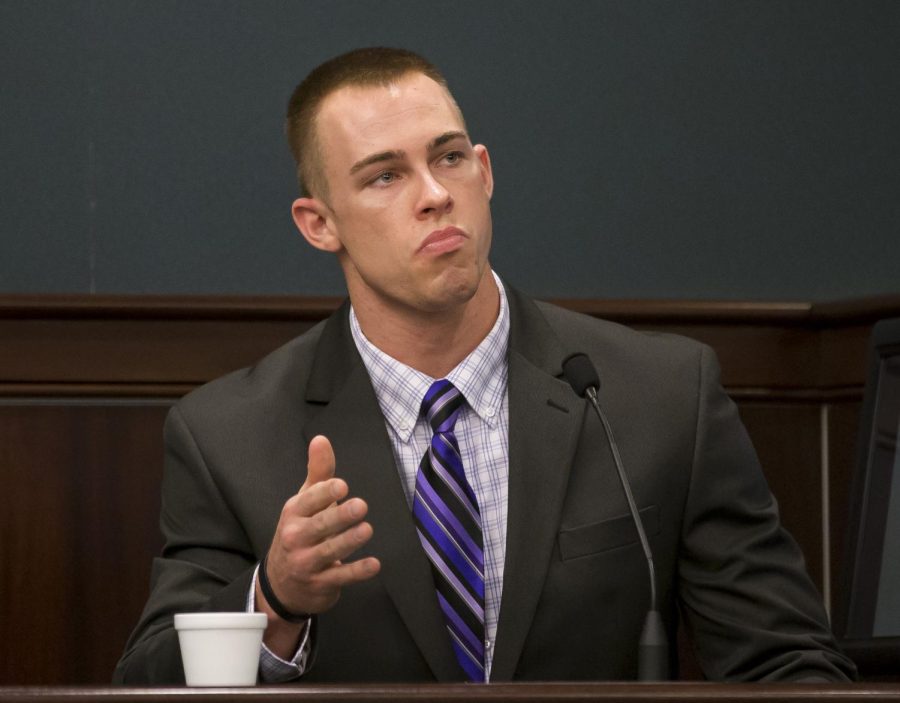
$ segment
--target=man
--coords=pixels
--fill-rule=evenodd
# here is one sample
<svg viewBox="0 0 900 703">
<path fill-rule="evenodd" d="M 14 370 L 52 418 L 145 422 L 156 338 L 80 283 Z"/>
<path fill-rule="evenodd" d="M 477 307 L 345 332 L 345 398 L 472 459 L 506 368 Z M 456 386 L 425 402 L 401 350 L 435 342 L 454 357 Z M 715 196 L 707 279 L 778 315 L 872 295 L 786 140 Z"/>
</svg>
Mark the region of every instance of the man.
<svg viewBox="0 0 900 703">
<path fill-rule="evenodd" d="M 719 385 L 712 352 L 688 339 L 641 334 L 532 301 L 500 282 L 489 266 L 493 177 L 487 149 L 471 142 L 461 113 L 438 70 L 413 53 L 371 48 L 344 55 L 318 67 L 296 90 L 289 108 L 288 131 L 303 196 L 293 203 L 293 219 L 310 245 L 337 255 L 347 282 L 350 301 L 329 319 L 261 362 L 187 395 L 169 415 L 161 524 L 166 537 L 164 555 L 154 563 L 151 598 L 115 674 L 118 682 L 161 683 L 183 680 L 172 616 L 179 611 L 257 609 L 269 615 L 260 664 L 263 680 L 355 681 L 629 679 L 635 676 L 637 643 L 648 602 L 646 566 L 601 426 L 562 376 L 562 361 L 573 353 L 587 353 L 604 376 L 600 398 L 614 428 L 655 555 L 662 615 L 671 641 L 681 612 L 707 677 L 728 680 L 844 680 L 854 666 L 836 650 L 797 547 L 784 532 L 738 414 Z"/>
</svg>

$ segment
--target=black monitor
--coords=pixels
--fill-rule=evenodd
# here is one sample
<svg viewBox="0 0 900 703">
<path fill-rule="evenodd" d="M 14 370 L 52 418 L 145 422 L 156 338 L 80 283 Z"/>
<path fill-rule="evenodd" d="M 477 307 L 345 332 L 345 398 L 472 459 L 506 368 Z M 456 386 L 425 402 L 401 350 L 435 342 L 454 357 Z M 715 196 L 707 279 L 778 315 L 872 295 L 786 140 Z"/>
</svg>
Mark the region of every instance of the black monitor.
<svg viewBox="0 0 900 703">
<path fill-rule="evenodd" d="M 900 317 L 879 322 L 873 330 L 869 351 L 869 367 L 859 428 L 857 460 L 852 484 L 846 552 L 842 572 L 841 598 L 835 613 L 834 630 L 847 654 L 855 660 L 863 676 L 895 676 L 900 674 L 900 452 L 897 447 L 900 430 Z"/>
</svg>

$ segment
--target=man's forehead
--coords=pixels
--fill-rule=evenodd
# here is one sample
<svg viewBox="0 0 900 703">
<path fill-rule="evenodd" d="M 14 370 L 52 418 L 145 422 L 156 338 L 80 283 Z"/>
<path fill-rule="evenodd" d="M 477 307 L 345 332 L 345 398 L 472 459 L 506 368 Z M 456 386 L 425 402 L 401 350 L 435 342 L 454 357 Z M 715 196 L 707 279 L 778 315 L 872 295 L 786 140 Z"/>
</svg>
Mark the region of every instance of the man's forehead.
<svg viewBox="0 0 900 703">
<path fill-rule="evenodd" d="M 336 90 L 324 99 L 316 118 L 316 127 L 321 139 L 326 142 L 336 137 L 343 141 L 349 140 L 369 141 L 390 128 L 397 121 L 409 115 L 429 117 L 446 123 L 447 128 L 464 129 L 462 117 L 452 97 L 444 87 L 423 74 L 412 73 L 386 85 L 349 85 Z"/>
</svg>

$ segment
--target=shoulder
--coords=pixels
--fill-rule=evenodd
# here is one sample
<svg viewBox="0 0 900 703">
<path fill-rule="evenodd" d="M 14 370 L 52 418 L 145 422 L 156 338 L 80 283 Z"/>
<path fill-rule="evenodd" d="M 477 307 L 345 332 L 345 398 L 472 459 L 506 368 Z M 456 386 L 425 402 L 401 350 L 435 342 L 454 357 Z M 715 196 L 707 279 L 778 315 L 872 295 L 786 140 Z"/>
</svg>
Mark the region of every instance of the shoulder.
<svg viewBox="0 0 900 703">
<path fill-rule="evenodd" d="M 269 408 L 273 411 L 277 409 L 282 399 L 292 396 L 302 399 L 325 322 L 323 321 L 304 333 L 271 352 L 251 366 L 236 370 L 199 387 L 182 398 L 176 406 L 178 411 L 188 421 L 202 417 L 207 422 L 221 421 L 232 415 L 241 415 L 253 408 Z"/>
<path fill-rule="evenodd" d="M 604 370 L 615 371 L 629 369 L 633 372 L 642 369 L 648 373 L 670 374 L 692 368 L 695 374 L 701 364 L 715 364 L 715 355 L 707 345 L 692 339 L 675 334 L 644 330 L 637 330 L 621 324 L 579 313 L 546 302 L 534 301 L 538 310 L 560 339 L 564 348 L 587 354 L 592 358 L 602 375 Z"/>
</svg>

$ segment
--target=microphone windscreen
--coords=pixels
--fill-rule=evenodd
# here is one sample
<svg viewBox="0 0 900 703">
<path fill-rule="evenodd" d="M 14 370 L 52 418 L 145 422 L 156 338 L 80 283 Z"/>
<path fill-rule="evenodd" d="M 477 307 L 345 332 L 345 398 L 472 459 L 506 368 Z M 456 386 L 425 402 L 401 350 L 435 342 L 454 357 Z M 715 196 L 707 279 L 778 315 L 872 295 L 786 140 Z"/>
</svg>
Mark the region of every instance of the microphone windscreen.
<svg viewBox="0 0 900 703">
<path fill-rule="evenodd" d="M 599 376 L 595 367 L 587 355 L 583 353 L 573 353 L 563 361 L 563 372 L 567 380 L 577 395 L 584 397 L 588 388 L 599 389 L 600 383 Z"/>
</svg>

